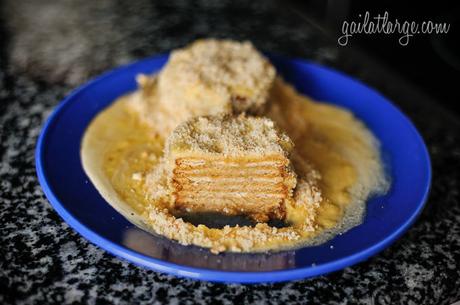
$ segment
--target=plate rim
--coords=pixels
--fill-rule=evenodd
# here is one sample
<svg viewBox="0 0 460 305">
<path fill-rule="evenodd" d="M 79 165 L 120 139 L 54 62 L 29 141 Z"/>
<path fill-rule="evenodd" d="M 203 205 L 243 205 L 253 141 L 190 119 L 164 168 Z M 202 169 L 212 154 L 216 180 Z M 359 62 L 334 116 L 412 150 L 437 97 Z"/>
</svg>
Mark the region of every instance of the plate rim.
<svg viewBox="0 0 460 305">
<path fill-rule="evenodd" d="M 129 249 L 105 238 L 88 228 L 69 212 L 65 208 L 54 194 L 47 180 L 43 164 L 45 139 L 48 132 L 55 122 L 61 112 L 80 94 L 89 88 L 103 81 L 108 77 L 149 61 L 160 60 L 168 57 L 170 53 L 164 53 L 135 61 L 111 70 L 86 82 L 71 92 L 55 107 L 43 126 L 37 141 L 35 152 L 35 163 L 38 180 L 46 197 L 54 209 L 67 224 L 90 242 L 121 259 L 131 262 L 138 266 L 144 267 L 159 272 L 171 274 L 176 276 L 215 282 L 252 284 L 261 283 L 279 282 L 302 279 L 330 273 L 354 265 L 367 259 L 388 247 L 400 237 L 415 221 L 425 206 L 430 192 L 432 177 L 432 166 L 427 147 L 422 137 L 411 120 L 395 105 L 378 91 L 359 80 L 345 73 L 312 61 L 294 57 L 275 55 L 273 57 L 303 65 L 307 64 L 328 72 L 334 73 L 358 83 L 379 96 L 385 102 L 404 118 L 404 123 L 412 132 L 421 144 L 424 162 L 426 164 L 427 176 L 425 183 L 423 196 L 409 218 L 393 232 L 371 246 L 353 254 L 325 263 L 313 266 L 298 267 L 293 269 L 255 272 L 213 270 L 205 268 L 185 266 L 149 256 Z"/>
</svg>

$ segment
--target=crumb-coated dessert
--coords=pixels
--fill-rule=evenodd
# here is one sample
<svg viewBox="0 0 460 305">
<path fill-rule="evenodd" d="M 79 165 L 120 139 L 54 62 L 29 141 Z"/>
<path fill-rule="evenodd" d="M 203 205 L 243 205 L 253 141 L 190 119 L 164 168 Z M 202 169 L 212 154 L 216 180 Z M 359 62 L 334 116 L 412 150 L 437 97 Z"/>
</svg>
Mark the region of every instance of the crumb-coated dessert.
<svg viewBox="0 0 460 305">
<path fill-rule="evenodd" d="M 241 115 L 236 117 L 228 116 L 211 116 L 194 118 L 178 126 L 168 138 L 165 148 L 165 159 L 169 183 L 173 196 L 173 209 L 191 212 L 219 212 L 231 215 L 248 215 L 257 221 L 264 222 L 270 219 L 285 219 L 285 200 L 291 198 L 297 180 L 289 159 L 289 155 L 293 145 L 288 136 L 278 130 L 270 119 L 260 117 L 258 118 Z"/>
<path fill-rule="evenodd" d="M 183 48 L 172 52 L 167 63 L 158 75 L 150 76 L 142 75 L 138 77 L 138 82 L 142 92 L 140 96 L 140 111 L 146 122 L 156 126 L 162 126 L 161 134 L 166 137 L 178 124 L 192 117 L 197 116 L 225 114 L 238 114 L 244 112 L 252 114 L 261 114 L 264 110 L 276 73 L 275 69 L 267 59 L 249 42 L 239 42 L 228 40 L 205 39 L 197 41 Z"/>
</svg>

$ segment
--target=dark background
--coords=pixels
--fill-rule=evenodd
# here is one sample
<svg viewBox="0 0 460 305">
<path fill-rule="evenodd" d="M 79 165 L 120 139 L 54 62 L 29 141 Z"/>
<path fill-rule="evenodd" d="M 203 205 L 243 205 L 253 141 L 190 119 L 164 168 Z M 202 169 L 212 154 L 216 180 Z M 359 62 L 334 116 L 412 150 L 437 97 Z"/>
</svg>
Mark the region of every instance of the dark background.
<svg viewBox="0 0 460 305">
<path fill-rule="evenodd" d="M 333 37 L 341 37 L 342 20 L 353 21 L 363 21 L 357 16 L 368 11 L 371 17 L 388 12 L 390 21 L 416 21 L 420 23 L 428 20 L 450 24 L 450 31 L 446 34 L 423 34 L 411 36 L 408 46 L 401 46 L 398 42 L 400 35 L 396 34 L 389 35 L 379 34 L 368 35 L 364 34 L 357 34 L 351 37 L 347 47 L 357 47 L 362 49 L 385 65 L 414 83 L 422 90 L 435 98 L 439 103 L 458 114 L 460 113 L 460 107 L 456 106 L 460 98 L 460 94 L 457 88 L 460 78 L 460 35 L 459 31 L 460 19 L 460 4 L 456 1 L 391 1 L 387 0 L 379 1 L 334 0 L 326 1 L 306 1 L 288 0 L 292 10 L 302 16 L 306 22 L 313 23 Z"/>
</svg>

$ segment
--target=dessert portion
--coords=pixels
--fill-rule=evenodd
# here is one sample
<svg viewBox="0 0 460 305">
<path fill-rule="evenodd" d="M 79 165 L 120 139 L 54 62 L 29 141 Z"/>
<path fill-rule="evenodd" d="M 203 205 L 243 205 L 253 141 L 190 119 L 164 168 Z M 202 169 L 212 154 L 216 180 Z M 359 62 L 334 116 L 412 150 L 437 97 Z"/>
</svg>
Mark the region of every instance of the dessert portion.
<svg viewBox="0 0 460 305">
<path fill-rule="evenodd" d="M 367 197 L 375 193 L 384 193 L 388 186 L 380 156 L 378 142 L 364 124 L 343 108 L 314 101 L 301 94 L 275 74 L 275 69 L 250 43 L 211 39 L 198 41 L 184 48 L 172 52 L 168 62 L 156 76 L 138 75 L 139 90 L 119 99 L 95 118 L 84 135 L 81 152 L 83 168 L 92 182 L 107 202 L 133 223 L 145 230 L 175 240 L 184 245 L 196 245 L 209 248 L 215 254 L 223 251 L 250 252 L 285 249 L 320 243 L 359 224 L 362 220 Z M 192 221 L 188 216 L 216 215 L 224 213 L 223 219 L 249 217 L 255 220 L 249 223 L 225 222 L 223 226 L 216 226 L 205 221 Z"/>
<path fill-rule="evenodd" d="M 173 194 L 171 209 L 189 212 L 217 212 L 229 215 L 246 215 L 261 223 L 272 219 L 284 219 L 286 214 L 285 201 L 291 199 L 296 182 L 296 177 L 289 159 L 293 144 L 288 137 L 277 129 L 272 121 L 266 118 L 249 117 L 241 115 L 237 117 L 222 116 L 198 117 L 190 120 L 176 128 L 167 140 L 165 148 L 165 161 L 167 165 L 168 184 Z"/>
<path fill-rule="evenodd" d="M 170 56 L 168 62 L 158 75 L 147 76 L 141 74 L 137 79 L 141 90 L 138 103 L 139 114 L 146 123 L 155 128 L 160 135 L 167 137 L 177 125 L 186 120 L 196 116 L 226 114 L 237 114 L 245 112 L 251 114 L 262 114 L 264 110 L 276 73 L 274 68 L 268 60 L 254 48 L 250 42 L 239 42 L 228 40 L 206 39 L 208 40 L 199 40 L 184 48 L 173 51 Z"/>
</svg>

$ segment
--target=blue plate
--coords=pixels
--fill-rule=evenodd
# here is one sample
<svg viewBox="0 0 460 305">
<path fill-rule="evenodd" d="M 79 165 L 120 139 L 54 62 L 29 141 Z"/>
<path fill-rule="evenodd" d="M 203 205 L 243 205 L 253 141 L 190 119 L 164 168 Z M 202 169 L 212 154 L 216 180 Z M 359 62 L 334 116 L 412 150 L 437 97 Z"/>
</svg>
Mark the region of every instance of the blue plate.
<svg viewBox="0 0 460 305">
<path fill-rule="evenodd" d="M 365 85 L 343 74 L 310 62 L 270 56 L 278 71 L 285 79 L 295 85 L 299 91 L 312 97 L 348 108 L 367 125 L 380 140 L 387 169 L 392 181 L 391 189 L 386 195 L 368 200 L 365 220 L 362 224 L 322 245 L 275 253 L 251 254 L 224 253 L 216 256 L 205 249 L 193 246 L 183 246 L 162 237 L 146 233 L 131 224 L 111 207 L 99 194 L 83 171 L 80 158 L 80 145 L 83 133 L 92 119 L 119 96 L 136 89 L 135 75 L 139 73 L 151 73 L 160 69 L 169 58 L 165 55 L 140 61 L 114 70 L 84 85 L 62 101 L 47 121 L 39 138 L 36 150 L 36 165 L 39 180 L 45 194 L 54 208 L 67 223 L 87 239 L 117 256 L 139 265 L 158 271 L 202 280 L 249 283 L 285 281 L 314 276 L 338 270 L 364 260 L 387 247 L 401 235 L 413 222 L 422 209 L 429 190 L 431 175 L 429 155 L 421 137 L 408 119 L 385 98 Z"/>
</svg>

